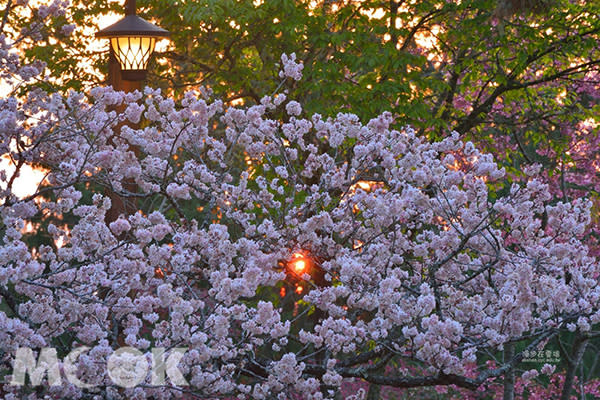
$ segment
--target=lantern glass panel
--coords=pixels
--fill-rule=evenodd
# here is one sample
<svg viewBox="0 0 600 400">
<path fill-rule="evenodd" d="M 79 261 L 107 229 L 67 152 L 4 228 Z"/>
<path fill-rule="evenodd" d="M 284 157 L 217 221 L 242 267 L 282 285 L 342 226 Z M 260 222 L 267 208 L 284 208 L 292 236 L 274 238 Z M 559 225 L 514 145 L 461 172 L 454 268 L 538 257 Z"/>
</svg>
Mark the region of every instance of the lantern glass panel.
<svg viewBox="0 0 600 400">
<path fill-rule="evenodd" d="M 155 37 L 115 37 L 111 38 L 111 46 L 114 53 L 120 64 L 122 71 L 133 70 L 144 70 L 146 69 L 151 55 L 154 50 L 156 39 Z"/>
</svg>

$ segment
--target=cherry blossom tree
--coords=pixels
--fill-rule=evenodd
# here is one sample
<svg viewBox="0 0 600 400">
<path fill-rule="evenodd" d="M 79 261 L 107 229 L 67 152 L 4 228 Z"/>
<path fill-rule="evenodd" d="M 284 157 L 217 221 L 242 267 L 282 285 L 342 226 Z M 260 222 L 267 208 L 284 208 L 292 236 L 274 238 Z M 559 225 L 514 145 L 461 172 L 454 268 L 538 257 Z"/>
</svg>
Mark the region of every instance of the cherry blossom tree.
<svg viewBox="0 0 600 400">
<path fill-rule="evenodd" d="M 590 201 L 557 201 L 532 167 L 522 183 L 511 183 L 491 155 L 482 152 L 453 132 L 440 141 L 430 141 L 409 127 L 395 127 L 393 114 L 385 113 L 365 123 L 353 114 L 339 113 L 334 119 L 306 113 L 301 104 L 280 91 L 263 97 L 258 106 L 228 108 L 205 92 L 189 91 L 179 103 L 154 88 L 128 94 L 98 86 L 87 95 L 73 91 L 66 96 L 36 90 L 0 99 L 0 132 L 3 152 L 15 162 L 15 172 L 2 172 L 0 243 L 0 343 L 4 398 L 194 398 L 313 399 L 340 398 L 343 384 L 353 379 L 391 388 L 445 388 L 468 395 L 500 383 L 507 399 L 539 374 L 554 375 L 552 366 L 523 371 L 524 358 L 565 334 L 574 337 L 567 371 L 552 383 L 567 400 L 576 381 L 576 370 L 600 319 L 597 257 L 591 256 L 583 236 L 590 221 Z M 177 365 L 180 380 L 157 383 L 151 373 L 131 388 L 116 384 L 107 367 L 115 350 L 134 347 L 149 364 L 157 347 L 169 354 L 185 349 Z M 31 349 L 36 361 L 44 348 L 56 348 L 64 378 L 59 385 L 11 385 L 18 349 Z M 2 37 L 0 59 L 2 78 L 26 81 L 40 73 L 42 66 L 20 65 L 11 43 Z M 38 166 L 48 172 L 35 193 L 21 199 L 14 194 L 16 178 L 23 164 Z M 282 57 L 281 80 L 301 80 L 303 65 L 292 55 Z M 114 197 L 128 204 L 114 219 Z M 78 348 L 81 354 L 73 360 L 65 356 Z M 61 14 L 59 2 L 50 12 Z M 361 398 L 364 390 L 348 398 Z"/>
</svg>

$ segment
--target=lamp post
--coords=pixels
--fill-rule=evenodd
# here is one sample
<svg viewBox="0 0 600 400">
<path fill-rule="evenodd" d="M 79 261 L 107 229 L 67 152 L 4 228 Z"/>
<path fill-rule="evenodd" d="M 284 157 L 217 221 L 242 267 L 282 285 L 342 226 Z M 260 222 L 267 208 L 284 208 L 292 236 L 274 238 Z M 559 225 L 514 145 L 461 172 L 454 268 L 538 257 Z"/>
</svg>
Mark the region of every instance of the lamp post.
<svg viewBox="0 0 600 400">
<path fill-rule="evenodd" d="M 117 22 L 97 32 L 95 37 L 110 39 L 110 53 L 108 79 L 108 84 L 118 91 L 130 92 L 141 89 L 143 81 L 146 77 L 148 64 L 157 40 L 168 37 L 170 33 L 166 30 L 159 27 L 141 18 L 136 15 L 136 0 L 126 0 L 125 6 L 126 16 Z M 106 215 L 107 223 L 116 220 L 120 214 L 128 214 L 136 211 L 135 196 L 128 201 L 112 192 L 108 192 L 113 205 Z M 123 182 L 123 188 L 130 193 L 137 193 L 137 187 L 133 181 L 129 180 Z M 120 132 L 125 121 L 115 127 L 115 133 Z M 122 113 L 127 105 L 123 104 L 115 110 Z M 137 124 L 128 123 L 131 128 L 138 128 Z M 137 153 L 136 148 L 131 149 Z"/>
<path fill-rule="evenodd" d="M 146 76 L 148 63 L 153 52 L 157 40 L 171 36 L 169 32 L 143 19 L 136 15 L 136 0 L 125 0 L 126 16 L 119 21 L 97 32 L 95 36 L 99 38 L 106 38 L 110 40 L 110 56 L 108 82 L 114 89 L 129 92 L 137 89 L 141 89 L 141 85 Z"/>
</svg>

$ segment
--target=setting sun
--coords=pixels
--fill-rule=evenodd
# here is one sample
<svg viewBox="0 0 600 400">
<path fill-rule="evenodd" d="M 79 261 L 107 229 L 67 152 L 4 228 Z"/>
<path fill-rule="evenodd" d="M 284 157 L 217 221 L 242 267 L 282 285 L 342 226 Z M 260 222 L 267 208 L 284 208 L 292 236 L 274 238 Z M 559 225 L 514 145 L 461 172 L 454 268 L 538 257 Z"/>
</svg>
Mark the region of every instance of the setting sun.
<svg viewBox="0 0 600 400">
<path fill-rule="evenodd" d="M 308 266 L 308 261 L 306 257 L 303 253 L 298 252 L 293 255 L 292 261 L 291 259 L 290 264 L 290 268 L 295 274 L 300 275 L 307 272 Z"/>
</svg>

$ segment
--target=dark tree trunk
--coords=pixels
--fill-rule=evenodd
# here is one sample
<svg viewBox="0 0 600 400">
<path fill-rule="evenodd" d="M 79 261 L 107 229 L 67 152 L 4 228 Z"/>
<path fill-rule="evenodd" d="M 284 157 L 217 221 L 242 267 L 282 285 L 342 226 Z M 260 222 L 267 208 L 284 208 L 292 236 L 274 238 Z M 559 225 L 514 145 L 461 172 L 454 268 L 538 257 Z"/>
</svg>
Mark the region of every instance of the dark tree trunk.
<svg viewBox="0 0 600 400">
<path fill-rule="evenodd" d="M 570 357 L 568 360 L 568 368 L 566 374 L 562 392 L 561 396 L 561 400 L 570 400 L 570 395 L 572 390 L 577 368 L 581 362 L 586 347 L 589 339 L 580 335 L 577 335 L 574 340 Z"/>
<path fill-rule="evenodd" d="M 512 368 L 504 375 L 503 392 L 503 400 L 514 400 L 514 392 L 515 378 L 514 369 Z M 504 353 L 503 360 L 505 364 L 510 362 L 514 357 L 515 353 L 514 344 L 512 343 L 507 343 L 504 347 Z"/>
</svg>

